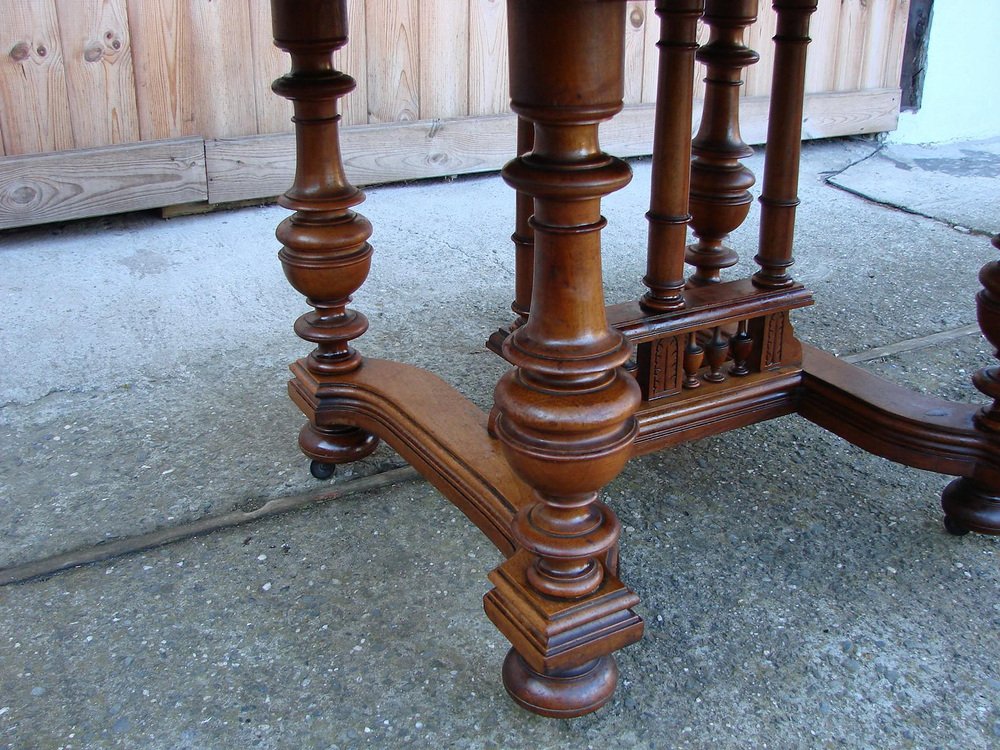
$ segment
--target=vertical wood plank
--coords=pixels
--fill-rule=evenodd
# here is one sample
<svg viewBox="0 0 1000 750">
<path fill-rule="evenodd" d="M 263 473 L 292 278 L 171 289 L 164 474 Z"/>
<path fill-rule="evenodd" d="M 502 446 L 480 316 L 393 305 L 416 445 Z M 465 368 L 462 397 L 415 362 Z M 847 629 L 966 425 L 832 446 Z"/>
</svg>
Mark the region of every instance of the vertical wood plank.
<svg viewBox="0 0 1000 750">
<path fill-rule="evenodd" d="M 267 0 L 249 0 L 249 10 L 253 72 L 253 88 L 257 134 L 288 132 L 293 130 L 291 121 L 292 111 L 291 101 L 273 94 L 270 88 L 272 81 L 289 71 L 289 58 L 286 54 L 273 45 L 270 4 Z"/>
<path fill-rule="evenodd" d="M 125 0 L 55 0 L 64 54 L 71 124 L 76 148 L 95 147 L 135 142 L 139 140 L 139 123 L 135 95 L 131 45 Z"/>
<path fill-rule="evenodd" d="M 655 102 L 657 91 L 657 82 L 659 54 L 656 45 L 660 37 L 660 19 L 655 13 L 655 0 L 646 0 L 643 4 L 645 17 L 644 31 L 645 35 L 644 43 L 641 102 L 646 103 L 651 103 Z"/>
<path fill-rule="evenodd" d="M 810 21 L 810 32 L 811 42 L 807 51 L 806 84 L 805 90 L 808 93 L 834 90 L 837 65 L 837 54 L 840 24 L 840 4 L 829 0 L 821 0 Z"/>
<path fill-rule="evenodd" d="M 334 53 L 333 62 L 335 67 L 353 77 L 356 83 L 355 89 L 341 100 L 341 111 L 344 125 L 367 124 L 369 121 L 368 89 L 367 32 L 368 27 L 365 8 L 365 0 L 348 0 L 349 41 L 346 47 Z"/>
<path fill-rule="evenodd" d="M 910 5 L 910 0 L 893 0 L 890 19 L 890 32 L 888 36 L 886 56 L 882 79 L 878 83 L 878 87 L 893 88 L 900 86 L 902 65 L 908 24 Z"/>
<path fill-rule="evenodd" d="M 885 75 L 891 29 L 892 14 L 896 0 L 868 0 L 868 15 L 865 27 L 865 43 L 859 82 L 859 88 L 864 89 L 879 87 Z"/>
<path fill-rule="evenodd" d="M 628 104 L 641 102 L 643 90 L 646 36 L 647 25 L 651 23 L 655 26 L 658 19 L 654 14 L 647 18 L 648 3 L 643 0 L 632 0 L 626 4 L 625 48 L 624 69 L 624 102 Z"/>
<path fill-rule="evenodd" d="M 509 111 L 509 86 L 508 53 L 506 26 L 506 2 L 502 0 L 471 0 L 470 6 L 469 59 L 469 115 L 496 114 Z"/>
<path fill-rule="evenodd" d="M 776 32 L 776 14 L 771 6 L 770 0 L 758 0 L 758 21 L 748 30 L 746 45 L 760 55 L 759 61 L 745 70 L 745 84 L 742 90 L 742 96 L 767 96 L 770 91 L 774 61 L 774 49 L 773 38 Z"/>
<path fill-rule="evenodd" d="M 145 140 L 192 135 L 223 137 L 255 133 L 257 128 L 256 97 L 247 95 L 253 90 L 253 65 L 248 63 L 252 55 L 250 17 L 248 0 L 217 2 L 210 0 L 143 0 L 128 4 L 129 25 L 132 31 L 133 55 L 141 137 Z"/>
<path fill-rule="evenodd" d="M 419 0 L 369 0 L 365 4 L 367 31 L 367 64 L 369 121 L 373 123 L 417 120 L 420 112 L 419 69 Z"/>
<path fill-rule="evenodd" d="M 469 0 L 420 0 L 419 16 L 420 66 L 420 119 L 460 117 L 468 114 L 469 98 L 469 37 L 470 33 Z"/>
<path fill-rule="evenodd" d="M 62 48 L 55 5 L 52 0 L 13 0 L 0 26 L 0 90 L 0 126 L 4 139 L 4 150 L 7 155 L 36 153 L 69 149 L 74 147 Z"/>
<path fill-rule="evenodd" d="M 866 25 L 868 13 L 868 0 L 843 0 L 841 4 L 838 40 L 836 52 L 836 71 L 834 79 L 834 89 L 840 91 L 859 90 L 866 38 Z"/>
</svg>

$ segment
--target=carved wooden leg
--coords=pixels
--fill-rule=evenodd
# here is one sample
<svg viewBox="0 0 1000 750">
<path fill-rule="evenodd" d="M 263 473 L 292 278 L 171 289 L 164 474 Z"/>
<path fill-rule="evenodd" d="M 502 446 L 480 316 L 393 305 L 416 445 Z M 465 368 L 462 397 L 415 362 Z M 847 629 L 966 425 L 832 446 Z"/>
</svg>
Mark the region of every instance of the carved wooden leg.
<svg viewBox="0 0 1000 750">
<path fill-rule="evenodd" d="M 608 326 L 604 307 L 600 257 L 601 197 L 626 185 L 631 176 L 628 166 L 600 151 L 597 125 L 621 110 L 623 89 L 624 6 L 599 0 L 509 0 L 512 109 L 535 124 L 534 150 L 504 167 L 503 176 L 512 187 L 534 197 L 535 262 L 529 321 L 504 341 L 504 355 L 517 366 L 500 380 L 495 391 L 495 430 L 511 468 L 535 490 L 535 502 L 519 510 L 511 526 L 519 551 L 489 575 L 495 587 L 484 598 L 485 611 L 514 646 L 504 665 L 504 685 L 519 705 L 549 716 L 575 716 L 595 710 L 611 697 L 618 676 L 611 652 L 641 638 L 642 621 L 631 609 L 638 601 L 605 564 L 621 530 L 613 511 L 597 499 L 598 490 L 616 476 L 629 456 L 637 427 L 633 416 L 641 398 L 638 386 L 622 367 L 630 355 L 627 341 Z"/>
<path fill-rule="evenodd" d="M 678 309 L 684 306 L 684 262 L 689 203 L 691 164 L 691 130 L 695 52 L 697 48 L 697 22 L 704 10 L 705 0 L 656 0 L 656 13 L 661 19 L 658 77 L 653 150 L 647 257 L 647 272 L 642 282 L 650 289 L 639 302 L 645 310 L 654 312 Z"/>
<path fill-rule="evenodd" d="M 1000 471 L 990 468 L 983 463 L 979 464 L 973 476 L 956 479 L 946 487 L 942 497 L 946 528 L 952 533 L 960 535 L 972 531 L 1000 535 Z M 992 261 L 984 266 L 979 275 L 983 288 L 977 295 L 977 315 L 981 331 L 1000 358 L 1000 262 Z M 974 419 L 977 429 L 994 436 L 1000 435 L 1000 367 L 994 366 L 979 370 L 973 377 L 974 386 L 993 401 L 977 413 Z M 992 239 L 992 245 L 1000 251 L 1000 234 Z"/>
<path fill-rule="evenodd" d="M 753 150 L 741 138 L 739 126 L 739 90 L 742 85 L 741 73 L 743 68 L 758 61 L 759 56 L 743 44 L 744 30 L 756 20 L 758 0 L 707 0 L 704 18 L 711 31 L 709 42 L 698 50 L 697 59 L 707 65 L 705 102 L 700 126 L 692 144 L 693 161 L 692 166 L 690 206 L 692 217 L 691 225 L 699 241 L 687 249 L 686 261 L 697 268 L 690 280 L 691 284 L 702 285 L 719 282 L 721 270 L 736 264 L 738 257 L 734 250 L 723 245 L 725 238 L 745 220 L 752 198 L 748 190 L 754 183 L 754 175 L 738 161 L 753 154 Z"/>
<path fill-rule="evenodd" d="M 792 253 L 799 170 L 806 62 L 810 15 L 817 9 L 817 0 L 774 0 L 773 6 L 777 14 L 777 32 L 775 36 L 775 57 L 762 191 L 759 251 L 755 259 L 761 268 L 753 277 L 754 286 L 770 289 L 787 288 L 794 282 L 786 270 L 793 264 Z"/>
<path fill-rule="evenodd" d="M 534 255 L 534 233 L 529 221 L 533 213 L 533 198 L 519 190 L 516 195 L 515 230 L 511 238 L 515 246 L 515 299 L 511 307 L 517 317 L 511 327 L 512 330 L 524 324 L 528 317 L 532 290 Z M 531 151 L 534 140 L 534 124 L 530 121 L 519 117 L 517 131 L 517 155 L 521 156 Z"/>
<path fill-rule="evenodd" d="M 372 228 L 365 218 L 348 209 L 364 201 L 364 194 L 346 180 L 339 149 L 338 100 L 355 88 L 354 79 L 332 68 L 332 53 L 347 43 L 346 0 L 271 0 L 275 45 L 291 54 L 292 72 L 274 81 L 273 91 L 293 101 L 296 138 L 296 173 L 293 186 L 278 200 L 281 205 L 296 212 L 279 225 L 276 235 L 283 246 L 279 254 L 286 276 L 293 287 L 306 296 L 315 310 L 300 317 L 294 325 L 298 336 L 317 345 L 313 352 L 292 365 L 293 379 L 289 384 L 290 395 L 310 420 L 300 432 L 299 443 L 304 453 L 313 460 L 312 471 L 318 478 L 331 475 L 333 465 L 363 458 L 375 449 L 378 438 L 357 428 L 331 423 L 322 416 L 324 385 L 362 366 L 362 357 L 349 343 L 367 330 L 367 318 L 346 306 L 369 272 L 372 247 L 367 243 Z"/>
</svg>

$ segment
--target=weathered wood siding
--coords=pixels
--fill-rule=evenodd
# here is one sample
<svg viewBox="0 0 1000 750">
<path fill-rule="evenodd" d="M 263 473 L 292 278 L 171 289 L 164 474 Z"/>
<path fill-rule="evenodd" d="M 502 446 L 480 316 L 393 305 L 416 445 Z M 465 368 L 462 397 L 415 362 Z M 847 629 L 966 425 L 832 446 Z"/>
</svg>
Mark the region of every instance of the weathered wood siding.
<svg viewBox="0 0 1000 750">
<path fill-rule="evenodd" d="M 258 147 L 265 162 L 280 157 L 262 136 L 291 132 L 289 103 L 270 93 L 270 82 L 286 70 L 286 57 L 271 44 L 269 0 L 0 0 L 0 146 L 7 157 L 196 137 L 206 142 L 205 192 L 210 201 L 260 197 L 249 170 L 243 195 L 229 164 L 213 170 L 212 154 Z M 409 142 L 413 122 L 491 117 L 508 112 L 505 0 L 349 0 L 353 42 L 338 54 L 338 64 L 357 79 L 358 87 L 343 103 L 346 126 L 379 126 L 379 135 L 357 141 L 374 144 L 387 137 L 381 128 L 398 127 L 402 142 Z M 897 91 L 909 0 L 819 0 L 806 80 L 814 103 L 830 121 L 807 132 L 828 136 L 894 128 L 894 112 L 885 110 L 886 97 Z M 654 101 L 658 23 L 650 0 L 625 2 L 628 17 L 626 105 L 640 107 Z M 766 98 L 770 87 L 774 22 L 768 0 L 761 0 L 761 20 L 750 34 L 749 45 L 761 53 L 761 61 L 748 70 L 743 91 L 748 100 Z M 25 174 L 22 160 L 18 169 L 0 171 L 0 227 L 33 222 L 31 188 L 12 176 Z M 400 144 L 380 180 L 442 174 L 440 158 L 433 164 Z M 474 151 L 444 155 L 444 161 L 490 169 L 498 167 L 493 148 L 476 139 L 464 145 Z M 43 221 L 80 215 L 78 209 L 60 215 L 58 196 L 48 195 Z M 230 189 L 213 196 L 212 173 L 228 172 Z M 120 197 L 103 208 L 99 199 L 88 202 L 91 211 L 120 210 L 128 202 Z M 110 151 L 93 151 L 93 158 L 108 159 Z M 177 165 L 164 164 L 166 175 L 173 174 Z M 168 190 L 165 203 L 177 194 Z M 484 147 L 482 160 L 474 152 Z"/>
</svg>

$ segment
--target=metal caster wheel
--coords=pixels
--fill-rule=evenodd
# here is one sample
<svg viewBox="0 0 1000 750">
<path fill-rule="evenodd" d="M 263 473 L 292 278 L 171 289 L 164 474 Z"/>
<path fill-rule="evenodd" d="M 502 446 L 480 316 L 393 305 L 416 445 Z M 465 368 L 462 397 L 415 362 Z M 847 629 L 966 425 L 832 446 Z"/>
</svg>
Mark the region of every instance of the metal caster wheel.
<svg viewBox="0 0 1000 750">
<path fill-rule="evenodd" d="M 336 464 L 330 463 L 324 463 L 313 459 L 310 463 L 310 473 L 317 479 L 324 480 L 328 479 L 334 475 L 336 470 Z"/>
<path fill-rule="evenodd" d="M 944 521 L 944 525 L 947 532 L 955 536 L 963 536 L 969 533 L 971 531 L 950 516 L 945 516 Z"/>
</svg>

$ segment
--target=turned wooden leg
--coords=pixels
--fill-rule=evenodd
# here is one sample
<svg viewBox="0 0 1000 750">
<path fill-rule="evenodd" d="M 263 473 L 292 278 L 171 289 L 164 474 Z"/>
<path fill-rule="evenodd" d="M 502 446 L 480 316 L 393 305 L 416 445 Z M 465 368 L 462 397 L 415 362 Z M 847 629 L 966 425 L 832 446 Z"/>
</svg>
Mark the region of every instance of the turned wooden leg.
<svg viewBox="0 0 1000 750">
<path fill-rule="evenodd" d="M 753 155 L 753 150 L 741 138 L 739 126 L 739 90 L 742 85 L 742 69 L 758 61 L 759 56 L 743 44 L 744 30 L 756 20 L 758 0 L 707 0 L 704 18 L 711 31 L 708 43 L 698 50 L 696 58 L 707 66 L 705 101 L 700 126 L 692 144 L 693 155 L 690 198 L 691 226 L 699 241 L 687 248 L 686 261 L 697 269 L 689 281 L 696 286 L 720 282 L 720 270 L 736 264 L 738 260 L 736 252 L 723 244 L 725 238 L 746 219 L 752 198 L 748 190 L 754 183 L 754 175 L 738 160 Z"/>
<path fill-rule="evenodd" d="M 633 415 L 641 399 L 638 386 L 622 367 L 631 352 L 626 340 L 608 327 L 603 298 L 600 252 L 601 197 L 626 185 L 632 175 L 626 164 L 600 151 L 597 126 L 621 110 L 623 90 L 624 5 L 596 0 L 509 0 L 512 109 L 535 126 L 533 151 L 509 163 L 502 172 L 508 184 L 534 199 L 535 262 L 531 309 L 527 322 L 505 339 L 504 354 L 516 367 L 499 381 L 495 394 L 494 429 L 511 468 L 534 489 L 535 502 L 520 509 L 511 526 L 519 550 L 489 576 L 495 587 L 484 599 L 485 611 L 513 645 L 503 670 L 505 688 L 522 707 L 549 716 L 574 716 L 596 710 L 612 696 L 618 675 L 611 652 L 642 637 L 642 620 L 630 609 L 639 601 L 608 568 L 621 528 L 612 510 L 597 500 L 597 491 L 617 475 L 630 454 L 637 426 Z"/>
<path fill-rule="evenodd" d="M 774 0 L 773 6 L 777 15 L 777 32 L 775 36 L 775 53 L 762 190 L 759 250 L 755 260 L 761 268 L 752 278 L 755 286 L 768 289 L 788 288 L 794 282 L 787 270 L 793 263 L 792 251 L 796 208 L 799 202 L 797 195 L 800 157 L 807 47 L 809 43 L 809 19 L 817 7 L 817 0 Z"/>
<path fill-rule="evenodd" d="M 293 378 L 288 387 L 292 397 L 309 419 L 299 435 L 300 448 L 313 461 L 312 473 L 319 478 L 331 475 L 333 465 L 360 459 L 375 450 L 377 437 L 354 427 L 333 423 L 323 418 L 324 386 L 362 366 L 362 357 L 349 343 L 367 330 L 367 318 L 346 306 L 369 272 L 372 249 L 368 242 L 372 228 L 365 218 L 349 209 L 365 200 L 363 193 L 346 180 L 340 155 L 338 100 L 356 87 L 353 79 L 332 67 L 332 53 L 347 43 L 346 0 L 271 0 L 275 45 L 291 54 L 291 72 L 273 82 L 274 92 L 293 101 L 296 138 L 296 172 L 293 186 L 278 200 L 281 205 L 296 212 L 279 224 L 276 235 L 282 246 L 279 255 L 286 277 L 315 310 L 300 317 L 294 325 L 298 336 L 317 345 L 313 352 L 292 366 Z"/>
<path fill-rule="evenodd" d="M 517 317 L 511 326 L 512 330 L 524 324 L 528 319 L 533 282 L 534 246 L 534 232 L 530 224 L 530 219 L 534 211 L 532 197 L 517 190 L 515 212 L 515 230 L 511 238 L 515 246 L 515 298 L 511 308 Z M 519 116 L 517 130 L 517 155 L 521 156 L 531 151 L 534 140 L 534 123 Z"/>
<path fill-rule="evenodd" d="M 689 204 L 691 165 L 691 130 L 695 53 L 697 46 L 697 22 L 704 10 L 705 0 L 656 0 L 656 13 L 661 19 L 658 76 L 653 147 L 647 255 L 647 272 L 642 282 L 650 289 L 639 302 L 643 309 L 652 312 L 674 310 L 684 306 L 684 264 L 687 225 L 690 219 Z"/>
<path fill-rule="evenodd" d="M 956 479 L 947 486 L 942 496 L 942 506 L 945 513 L 945 525 L 949 532 L 959 535 L 972 531 L 991 534 L 1000 534 L 1000 472 L 980 463 L 973 476 Z M 992 261 L 982 268 L 979 278 L 983 288 L 977 295 L 977 315 L 980 328 L 984 336 L 994 348 L 996 355 L 1000 358 L 1000 262 Z M 977 429 L 995 436 L 1000 434 L 1000 367 L 993 366 L 979 370 L 973 377 L 973 383 L 978 390 L 992 400 L 977 413 L 974 419 Z M 992 239 L 992 245 L 1000 251 L 1000 234 Z"/>
</svg>

